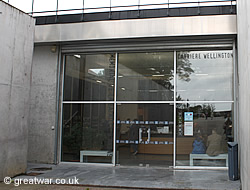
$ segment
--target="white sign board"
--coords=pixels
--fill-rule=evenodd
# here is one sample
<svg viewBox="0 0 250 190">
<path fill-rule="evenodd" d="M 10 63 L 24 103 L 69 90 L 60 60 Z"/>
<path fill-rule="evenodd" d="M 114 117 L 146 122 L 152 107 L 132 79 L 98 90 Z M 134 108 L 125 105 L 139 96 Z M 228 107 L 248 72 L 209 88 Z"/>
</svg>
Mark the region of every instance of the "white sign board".
<svg viewBox="0 0 250 190">
<path fill-rule="evenodd" d="M 184 135 L 187 136 L 193 136 L 193 122 L 184 122 Z"/>
</svg>

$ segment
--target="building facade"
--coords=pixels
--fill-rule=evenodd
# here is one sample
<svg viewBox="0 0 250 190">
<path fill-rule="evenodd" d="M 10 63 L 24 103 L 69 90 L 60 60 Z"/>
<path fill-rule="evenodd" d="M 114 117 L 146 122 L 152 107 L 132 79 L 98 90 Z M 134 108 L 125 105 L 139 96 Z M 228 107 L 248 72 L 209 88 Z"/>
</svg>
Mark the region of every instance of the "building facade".
<svg viewBox="0 0 250 190">
<path fill-rule="evenodd" d="M 99 163 L 132 166 L 154 166 L 182 168 L 210 168 L 227 167 L 227 141 L 234 141 L 237 137 L 237 92 L 235 88 L 237 83 L 236 72 L 236 14 L 204 16 L 149 18 L 114 20 L 105 20 L 89 22 L 48 24 L 40 22 L 36 27 L 34 62 L 37 67 L 39 74 L 34 76 L 33 83 L 37 83 L 35 77 L 46 84 L 52 84 L 51 88 L 43 89 L 41 94 L 34 90 L 34 109 L 31 113 L 37 113 L 32 121 L 38 130 L 31 129 L 29 156 L 30 161 L 46 162 L 46 158 L 59 162 L 72 162 Z M 43 151 L 44 155 L 34 154 L 34 151 L 40 152 L 45 144 L 36 145 L 35 141 L 40 142 L 39 138 L 44 139 L 49 149 Z M 42 117 L 48 117 L 51 124 L 46 126 L 46 132 L 41 135 L 40 131 L 45 125 L 41 123 Z M 45 97 L 49 98 L 48 107 L 53 108 L 49 112 L 43 101 L 35 100 Z M 38 101 L 45 110 L 35 111 L 40 108 Z M 53 140 L 55 146 L 50 146 Z"/>
<path fill-rule="evenodd" d="M 237 6 L 218 6 L 146 10 L 122 11 L 37 17 L 36 21 L 31 84 L 30 85 L 28 148 L 28 162 L 57 163 L 65 162 L 87 164 L 109 164 L 115 166 L 168 167 L 178 169 L 228 169 L 228 157 L 227 142 L 239 142 L 239 158 L 242 188 L 247 190 L 250 186 L 248 181 L 249 175 L 249 138 L 248 114 L 249 108 L 249 90 L 248 37 L 247 28 L 249 24 L 247 18 L 249 3 L 245 1 L 237 2 Z"/>
</svg>

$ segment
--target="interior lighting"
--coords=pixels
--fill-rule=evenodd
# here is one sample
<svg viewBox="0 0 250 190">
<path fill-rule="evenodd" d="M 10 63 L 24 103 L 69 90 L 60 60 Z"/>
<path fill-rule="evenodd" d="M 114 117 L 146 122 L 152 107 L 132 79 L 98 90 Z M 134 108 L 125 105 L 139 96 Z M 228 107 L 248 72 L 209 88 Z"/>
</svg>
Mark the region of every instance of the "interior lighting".
<svg viewBox="0 0 250 190">
<path fill-rule="evenodd" d="M 95 81 L 98 83 L 102 83 L 102 81 L 98 80 Z"/>
<path fill-rule="evenodd" d="M 79 55 L 75 55 L 73 56 L 79 59 L 82 57 Z"/>
<path fill-rule="evenodd" d="M 125 88 L 120 88 L 124 91 L 125 91 Z"/>
<path fill-rule="evenodd" d="M 149 90 L 149 92 L 158 92 L 158 90 Z"/>
<path fill-rule="evenodd" d="M 162 75 L 158 74 L 159 75 L 151 75 L 154 77 L 162 77 L 166 75 Z"/>
</svg>

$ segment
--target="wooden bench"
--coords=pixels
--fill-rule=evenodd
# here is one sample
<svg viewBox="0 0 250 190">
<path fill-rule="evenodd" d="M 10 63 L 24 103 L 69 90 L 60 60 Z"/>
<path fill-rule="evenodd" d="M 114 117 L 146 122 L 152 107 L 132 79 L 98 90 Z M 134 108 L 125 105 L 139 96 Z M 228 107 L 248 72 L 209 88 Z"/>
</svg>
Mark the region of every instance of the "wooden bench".
<svg viewBox="0 0 250 190">
<path fill-rule="evenodd" d="M 107 151 L 98 151 L 86 150 L 82 150 L 84 151 L 80 151 L 80 162 L 83 162 L 84 160 L 84 155 L 86 158 L 85 162 L 86 161 L 87 163 L 87 156 L 102 156 L 106 157 L 109 156 L 113 156 L 113 152 Z"/>
<path fill-rule="evenodd" d="M 190 166 L 193 166 L 193 160 L 198 159 L 204 159 L 208 160 L 211 159 L 218 160 L 216 159 L 221 160 L 226 160 L 226 167 L 228 167 L 228 154 L 220 154 L 217 156 L 210 156 L 206 154 L 190 154 Z"/>
</svg>

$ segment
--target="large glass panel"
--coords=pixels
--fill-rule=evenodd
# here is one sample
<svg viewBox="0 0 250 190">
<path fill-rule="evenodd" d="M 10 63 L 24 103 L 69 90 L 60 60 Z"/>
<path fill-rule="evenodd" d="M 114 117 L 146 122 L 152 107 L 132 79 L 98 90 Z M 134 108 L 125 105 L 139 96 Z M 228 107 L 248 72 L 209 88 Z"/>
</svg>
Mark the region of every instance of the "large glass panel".
<svg viewBox="0 0 250 190">
<path fill-rule="evenodd" d="M 117 100 L 135 101 L 144 100 L 157 101 L 173 100 L 174 93 L 173 92 L 174 87 L 173 85 L 174 71 L 173 73 L 174 63 L 173 52 L 159 52 L 155 53 L 137 53 L 119 54 L 118 65 L 118 75 Z"/>
<path fill-rule="evenodd" d="M 117 128 L 116 139 L 117 155 L 116 164 L 135 166 L 133 165 L 142 166 L 154 166 L 167 167 L 173 165 L 173 127 L 174 125 L 173 120 L 174 112 L 172 104 L 117 104 Z"/>
<path fill-rule="evenodd" d="M 98 55 L 72 55 L 66 56 L 65 74 L 64 83 L 64 101 L 98 101 L 113 100 L 114 90 L 115 61 L 115 54 L 100 54 Z"/>
<path fill-rule="evenodd" d="M 34 0 L 34 12 L 52 11 L 53 12 L 41 13 L 37 13 L 32 16 L 39 16 L 54 15 L 57 13 L 55 12 L 57 8 L 57 0 Z"/>
<path fill-rule="evenodd" d="M 84 0 L 84 9 L 87 9 L 83 11 L 85 12 L 84 13 L 100 12 L 103 12 L 111 10 L 107 7 L 110 7 L 110 0 L 92 1 L 94 0 Z"/>
<path fill-rule="evenodd" d="M 232 101 L 233 99 L 233 52 L 230 50 L 226 50 L 224 51 L 192 51 L 178 52 L 177 55 L 177 101 L 185 100 L 204 101 L 202 100 L 211 101 Z"/>
<path fill-rule="evenodd" d="M 177 155 L 176 166 L 191 166 L 226 167 L 228 162 L 227 147 L 227 142 L 233 141 L 234 132 L 233 127 L 234 114 L 233 113 L 233 103 L 195 103 L 190 104 L 177 104 L 177 123 L 176 128 L 177 134 Z"/>
<path fill-rule="evenodd" d="M 62 161 L 75 162 L 100 163 L 112 163 L 113 149 L 113 104 L 63 104 L 63 114 L 62 137 Z"/>
<path fill-rule="evenodd" d="M 85 0 L 78 0 L 68 1 L 62 0 L 58 0 L 58 10 L 69 10 L 67 11 L 61 11 L 57 13 L 60 14 L 70 14 L 83 13 L 83 10 L 76 10 L 72 11 L 74 10 L 68 11 L 71 9 L 83 9 L 83 1 Z"/>
<path fill-rule="evenodd" d="M 32 0 L 20 0 L 22 1 L 18 0 L 10 0 L 9 3 L 13 6 L 27 13 L 33 12 L 32 11 Z"/>
</svg>

